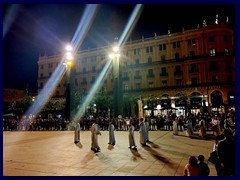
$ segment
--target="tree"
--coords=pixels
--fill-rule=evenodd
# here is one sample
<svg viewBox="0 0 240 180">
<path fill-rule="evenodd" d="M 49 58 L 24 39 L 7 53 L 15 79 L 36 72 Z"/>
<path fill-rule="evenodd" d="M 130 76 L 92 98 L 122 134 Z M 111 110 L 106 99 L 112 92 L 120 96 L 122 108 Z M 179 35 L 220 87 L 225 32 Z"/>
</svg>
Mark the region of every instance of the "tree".
<svg viewBox="0 0 240 180">
<path fill-rule="evenodd" d="M 102 90 L 98 92 L 92 102 L 94 102 L 94 103 L 91 104 L 94 104 L 95 103 L 96 105 L 97 112 L 95 113 L 98 115 L 106 115 L 108 111 L 108 108 L 110 108 L 112 103 L 109 96 L 108 95 L 105 90 Z"/>
</svg>

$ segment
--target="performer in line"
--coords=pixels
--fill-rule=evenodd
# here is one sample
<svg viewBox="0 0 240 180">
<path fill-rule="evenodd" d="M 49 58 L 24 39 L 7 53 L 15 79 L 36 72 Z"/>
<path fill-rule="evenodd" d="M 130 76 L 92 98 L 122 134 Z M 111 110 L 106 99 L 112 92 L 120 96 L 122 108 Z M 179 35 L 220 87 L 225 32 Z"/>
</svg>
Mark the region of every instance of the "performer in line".
<svg viewBox="0 0 240 180">
<path fill-rule="evenodd" d="M 95 152 L 95 153 L 100 151 L 100 148 L 98 144 L 98 135 L 102 135 L 101 134 L 99 130 L 98 124 L 98 120 L 97 118 L 93 124 L 92 123 L 91 130 L 91 142 L 92 140 L 91 146 L 91 150 Z"/>
<path fill-rule="evenodd" d="M 79 122 L 75 122 L 74 125 L 74 143 L 76 144 L 80 142 L 80 123 Z"/>
<path fill-rule="evenodd" d="M 135 150 L 137 150 L 137 147 L 135 142 L 134 131 L 133 121 L 131 119 L 129 122 L 129 148 Z"/>
<path fill-rule="evenodd" d="M 116 142 L 115 139 L 114 131 L 115 129 L 115 125 L 114 127 L 115 123 L 114 122 L 116 121 L 112 120 L 109 125 L 109 143 L 107 144 L 110 144 L 114 146 Z"/>
<path fill-rule="evenodd" d="M 140 143 L 142 146 L 146 146 L 147 138 L 146 129 L 144 121 L 143 123 L 143 118 L 140 118 L 139 125 L 140 129 L 139 127 L 140 139 Z"/>
</svg>

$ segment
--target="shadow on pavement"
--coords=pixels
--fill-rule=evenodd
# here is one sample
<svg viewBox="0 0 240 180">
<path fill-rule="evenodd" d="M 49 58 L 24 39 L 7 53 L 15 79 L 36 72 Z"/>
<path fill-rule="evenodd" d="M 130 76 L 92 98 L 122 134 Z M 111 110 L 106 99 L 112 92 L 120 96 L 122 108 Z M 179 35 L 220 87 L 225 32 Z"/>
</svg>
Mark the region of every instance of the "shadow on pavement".
<svg viewBox="0 0 240 180">
<path fill-rule="evenodd" d="M 164 157 L 158 152 L 150 147 L 151 146 L 146 145 L 145 146 L 141 146 L 147 151 L 150 152 L 152 156 L 156 158 L 156 159 L 161 161 L 165 163 L 167 165 L 172 168 L 175 168 L 173 163 L 171 162 L 170 161 L 170 160 Z"/>
<path fill-rule="evenodd" d="M 110 150 L 114 149 L 114 146 L 110 144 L 109 144 L 107 149 Z"/>
<path fill-rule="evenodd" d="M 91 150 L 89 153 L 87 153 L 81 162 L 83 163 L 87 163 L 88 162 L 95 157 L 95 152 L 94 154 Z"/>
<path fill-rule="evenodd" d="M 144 159 L 146 159 L 142 157 L 140 153 L 139 155 L 139 152 L 136 150 L 130 149 L 130 150 L 133 155 L 133 160 L 135 161 L 138 159 L 136 158 Z"/>
<path fill-rule="evenodd" d="M 160 148 L 160 146 L 156 144 L 151 141 L 147 142 L 152 146 L 150 147 L 156 148 Z"/>
</svg>

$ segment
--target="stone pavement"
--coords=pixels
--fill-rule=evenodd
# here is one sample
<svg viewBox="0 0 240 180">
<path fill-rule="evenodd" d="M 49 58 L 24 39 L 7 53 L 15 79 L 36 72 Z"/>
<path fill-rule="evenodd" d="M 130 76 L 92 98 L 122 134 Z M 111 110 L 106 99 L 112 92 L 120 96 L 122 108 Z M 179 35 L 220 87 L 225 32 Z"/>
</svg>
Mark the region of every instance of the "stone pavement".
<svg viewBox="0 0 240 180">
<path fill-rule="evenodd" d="M 183 176 L 183 170 L 185 165 L 188 161 L 189 156 L 193 155 L 197 156 L 201 154 L 207 159 L 213 148 L 214 140 L 206 140 L 186 137 L 184 132 L 180 132 L 178 136 L 174 136 L 172 131 L 150 131 L 149 138 L 153 143 L 146 147 L 141 147 L 139 143 L 139 132 L 135 130 L 135 136 L 138 147 L 138 151 L 128 149 L 128 131 L 115 131 L 116 145 L 113 147 L 108 144 L 108 131 L 101 131 L 102 135 L 99 138 L 99 144 L 101 148 L 101 152 L 94 154 L 90 149 L 91 140 L 89 131 L 81 131 L 81 144 L 74 145 L 74 131 L 11 131 L 13 132 L 4 131 L 3 134 L 3 176 Z M 214 165 L 209 162 L 210 172 L 210 176 L 216 176 Z"/>
</svg>

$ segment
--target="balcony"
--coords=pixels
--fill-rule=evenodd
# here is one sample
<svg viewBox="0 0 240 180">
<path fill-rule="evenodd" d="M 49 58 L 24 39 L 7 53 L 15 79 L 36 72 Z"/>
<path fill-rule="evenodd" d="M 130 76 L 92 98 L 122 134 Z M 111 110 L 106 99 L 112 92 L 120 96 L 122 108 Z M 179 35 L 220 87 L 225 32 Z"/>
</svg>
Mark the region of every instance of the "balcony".
<svg viewBox="0 0 240 180">
<path fill-rule="evenodd" d="M 124 81 L 129 81 L 129 78 L 130 77 L 126 76 L 121 79 Z"/>
<path fill-rule="evenodd" d="M 168 76 L 168 73 L 160 73 L 160 76 Z"/>
<path fill-rule="evenodd" d="M 183 75 L 183 71 L 175 71 L 174 74 L 174 76 Z"/>
<path fill-rule="evenodd" d="M 190 68 L 189 73 L 198 73 L 200 71 L 197 69 L 191 69 Z"/>
<path fill-rule="evenodd" d="M 135 78 L 133 79 L 142 79 L 142 76 L 138 75 L 133 77 Z"/>
<path fill-rule="evenodd" d="M 153 74 L 149 74 L 148 73 L 147 78 L 154 78 L 156 76 Z"/>
</svg>

